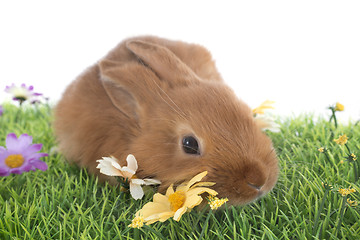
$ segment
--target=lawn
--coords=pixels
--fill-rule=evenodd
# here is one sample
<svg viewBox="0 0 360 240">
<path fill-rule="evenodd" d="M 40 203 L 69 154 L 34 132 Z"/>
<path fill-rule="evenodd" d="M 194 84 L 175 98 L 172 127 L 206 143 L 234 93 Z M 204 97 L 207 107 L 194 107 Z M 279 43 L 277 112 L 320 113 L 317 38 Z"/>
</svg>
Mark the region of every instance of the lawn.
<svg viewBox="0 0 360 240">
<path fill-rule="evenodd" d="M 277 184 L 271 193 L 250 205 L 233 207 L 227 206 L 223 209 L 212 212 L 201 210 L 194 210 L 184 215 L 179 222 L 170 219 L 163 223 L 157 223 L 137 229 L 129 228 L 135 212 L 152 199 L 153 192 L 148 192 L 143 200 L 135 201 L 127 194 L 121 193 L 118 188 L 107 184 L 98 184 L 97 179 L 88 175 L 86 171 L 65 162 L 63 156 L 55 150 L 56 143 L 51 126 L 52 117 L 51 108 L 46 105 L 17 107 L 11 104 L 4 104 L 4 114 L 0 117 L 0 146 L 4 146 L 7 134 L 14 133 L 18 136 L 24 133 L 33 136 L 33 143 L 44 143 L 41 152 L 49 153 L 48 157 L 42 158 L 50 167 L 45 171 L 38 170 L 0 178 L 0 239 L 200 239 L 360 239 L 360 207 L 354 201 L 360 202 L 360 187 L 358 178 L 356 182 L 354 167 L 360 172 L 359 160 L 349 163 L 345 157 L 349 156 L 348 147 L 353 154 L 360 154 L 360 124 L 340 124 L 337 128 L 325 118 L 317 118 L 307 115 L 279 120 L 281 131 L 277 133 L 268 133 L 272 139 L 280 160 L 280 176 Z M 348 135 L 348 143 L 342 147 L 332 140 L 343 134 Z M 351 187 L 357 191 L 343 197 L 337 190 Z M 318 151 L 319 147 L 325 147 L 325 152 Z"/>
</svg>

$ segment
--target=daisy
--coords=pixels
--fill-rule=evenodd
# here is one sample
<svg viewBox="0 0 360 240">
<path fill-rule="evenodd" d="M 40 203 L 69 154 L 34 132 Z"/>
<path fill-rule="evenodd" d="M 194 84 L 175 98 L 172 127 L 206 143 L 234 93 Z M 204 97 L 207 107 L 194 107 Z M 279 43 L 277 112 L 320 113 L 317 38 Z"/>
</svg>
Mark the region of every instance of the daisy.
<svg viewBox="0 0 360 240">
<path fill-rule="evenodd" d="M 46 163 L 40 160 L 41 157 L 49 156 L 47 153 L 37 153 L 42 149 L 42 144 L 32 144 L 32 137 L 26 134 L 20 135 L 18 139 L 14 133 L 7 134 L 6 143 L 6 148 L 0 146 L 0 176 L 7 176 L 12 173 L 16 174 L 20 174 L 24 172 L 33 171 L 39 169 L 43 171 L 47 170 L 48 167 Z"/>
<path fill-rule="evenodd" d="M 153 198 L 153 202 L 150 202 L 144 205 L 143 208 L 138 211 L 135 218 L 142 217 L 144 222 L 148 225 L 153 223 L 157 221 L 163 222 L 172 216 L 175 221 L 179 221 L 182 216 L 185 212 L 190 210 L 201 203 L 203 199 L 200 195 L 205 192 L 212 195 L 217 195 L 216 191 L 206 187 L 207 186 L 212 186 L 216 183 L 208 182 L 199 182 L 208 173 L 205 171 L 193 177 L 190 181 L 183 183 L 176 188 L 176 192 L 173 188 L 173 184 L 169 186 L 167 190 L 165 195 L 158 193 L 154 194 Z"/>
<path fill-rule="evenodd" d="M 126 160 L 128 165 L 123 167 L 122 168 L 115 157 L 104 157 L 100 160 L 97 160 L 98 164 L 97 168 L 100 169 L 100 173 L 110 176 L 117 176 L 123 178 L 129 182 L 130 192 L 131 195 L 135 200 L 143 198 L 144 192 L 141 185 L 156 185 L 162 183 L 158 180 L 154 179 L 138 179 L 135 174 L 138 168 L 137 162 L 135 157 L 131 154 L 129 154 Z"/>
<path fill-rule="evenodd" d="M 34 98 L 38 97 L 36 96 L 41 96 L 42 94 L 34 92 L 33 90 L 33 86 L 29 86 L 28 88 L 25 84 L 21 84 L 21 86 L 19 87 L 15 86 L 15 84 L 10 85 L 12 86 L 6 86 L 5 91 L 13 95 L 13 100 L 19 101 L 20 102 L 20 106 L 24 101 Z"/>
</svg>

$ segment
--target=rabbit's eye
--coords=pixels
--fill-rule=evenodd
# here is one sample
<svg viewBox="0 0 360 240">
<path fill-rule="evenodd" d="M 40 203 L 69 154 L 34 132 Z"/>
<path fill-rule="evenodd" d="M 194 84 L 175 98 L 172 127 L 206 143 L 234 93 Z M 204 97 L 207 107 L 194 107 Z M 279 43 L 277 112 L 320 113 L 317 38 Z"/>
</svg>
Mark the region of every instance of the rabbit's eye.
<svg viewBox="0 0 360 240">
<path fill-rule="evenodd" d="M 188 154 L 195 154 L 199 155 L 200 154 L 199 147 L 197 140 L 194 137 L 190 136 L 185 136 L 182 140 L 182 144 L 184 152 Z"/>
</svg>

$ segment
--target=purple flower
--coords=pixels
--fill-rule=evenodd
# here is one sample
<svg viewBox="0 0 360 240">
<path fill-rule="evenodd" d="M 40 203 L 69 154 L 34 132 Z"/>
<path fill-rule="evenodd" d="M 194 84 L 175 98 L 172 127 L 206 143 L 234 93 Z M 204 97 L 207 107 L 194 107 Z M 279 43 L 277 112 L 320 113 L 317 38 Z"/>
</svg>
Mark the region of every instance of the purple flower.
<svg viewBox="0 0 360 240">
<path fill-rule="evenodd" d="M 0 116 L 4 115 L 3 114 L 3 107 L 4 106 L 0 105 Z"/>
<path fill-rule="evenodd" d="M 13 95 L 13 100 L 19 101 L 21 105 L 24 101 L 25 101 L 32 98 L 35 98 L 42 95 L 41 93 L 37 93 L 33 91 L 33 86 L 31 86 L 27 87 L 25 84 L 21 84 L 21 86 L 19 87 L 15 86 L 15 84 L 10 85 L 12 86 L 6 86 L 5 91 Z"/>
<path fill-rule="evenodd" d="M 26 134 L 20 135 L 18 139 L 14 133 L 7 134 L 6 143 L 6 149 L 0 145 L 0 176 L 8 176 L 10 173 L 19 174 L 30 171 L 35 171 L 35 169 L 39 169 L 43 171 L 47 170 L 48 167 L 46 163 L 38 159 L 49 155 L 46 153 L 37 153 L 42 149 L 42 144 L 32 144 L 32 137 Z"/>
</svg>

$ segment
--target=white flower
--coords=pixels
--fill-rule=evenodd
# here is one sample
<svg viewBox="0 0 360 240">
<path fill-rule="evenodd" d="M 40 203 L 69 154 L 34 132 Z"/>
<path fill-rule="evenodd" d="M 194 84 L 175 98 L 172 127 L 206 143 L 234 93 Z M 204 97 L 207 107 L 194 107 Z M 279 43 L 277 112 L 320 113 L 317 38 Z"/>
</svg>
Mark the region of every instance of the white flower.
<svg viewBox="0 0 360 240">
<path fill-rule="evenodd" d="M 276 123 L 275 123 L 274 119 L 271 115 L 265 114 L 258 114 L 254 117 L 257 124 L 263 131 L 268 130 L 272 132 L 280 132 L 280 125 Z"/>
<path fill-rule="evenodd" d="M 158 180 L 154 179 L 138 179 L 135 174 L 138 168 L 137 162 L 135 158 L 132 154 L 129 154 L 126 159 L 127 163 L 127 166 L 121 167 L 118 161 L 115 157 L 104 157 L 96 162 L 100 162 L 97 167 L 101 173 L 110 176 L 117 176 L 125 178 L 123 179 L 128 179 L 129 183 L 131 197 L 132 196 L 135 200 L 143 198 L 144 193 L 141 185 L 156 185 L 162 183 Z"/>
</svg>

